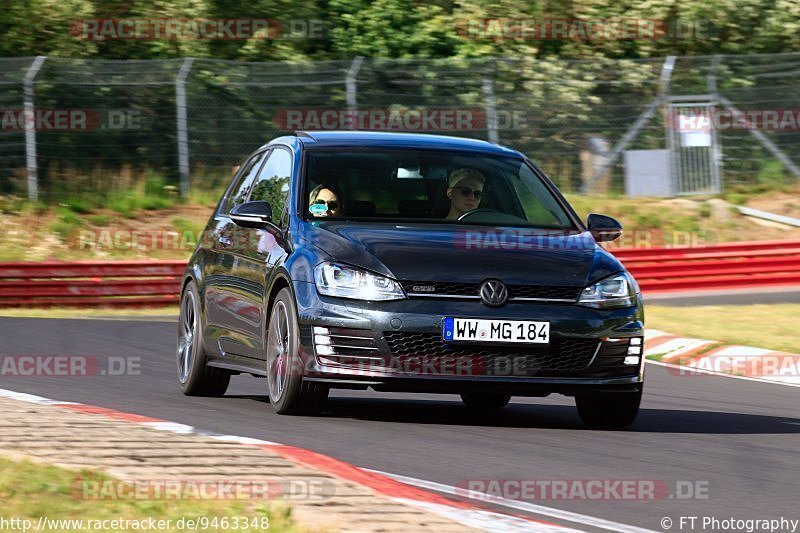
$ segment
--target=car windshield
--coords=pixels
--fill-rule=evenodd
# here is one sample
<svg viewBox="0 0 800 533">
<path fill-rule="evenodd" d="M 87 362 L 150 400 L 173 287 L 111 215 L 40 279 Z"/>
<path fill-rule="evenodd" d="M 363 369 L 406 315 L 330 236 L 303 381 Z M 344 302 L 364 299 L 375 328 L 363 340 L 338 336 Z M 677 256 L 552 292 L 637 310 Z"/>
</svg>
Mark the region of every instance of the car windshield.
<svg viewBox="0 0 800 533">
<path fill-rule="evenodd" d="M 416 222 L 526 227 L 550 229 L 575 229 L 568 213 L 544 183 L 524 161 L 510 157 L 436 151 L 373 149 L 346 151 L 313 150 L 307 152 L 303 211 L 307 220 L 360 220 L 394 222 Z"/>
</svg>

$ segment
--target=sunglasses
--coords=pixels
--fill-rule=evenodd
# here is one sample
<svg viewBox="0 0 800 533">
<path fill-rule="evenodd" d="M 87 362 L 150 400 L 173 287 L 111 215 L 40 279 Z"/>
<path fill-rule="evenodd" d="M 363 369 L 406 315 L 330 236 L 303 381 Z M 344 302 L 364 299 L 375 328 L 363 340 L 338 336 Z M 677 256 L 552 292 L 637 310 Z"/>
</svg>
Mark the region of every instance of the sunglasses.
<svg viewBox="0 0 800 533">
<path fill-rule="evenodd" d="M 318 199 L 313 202 L 313 204 L 325 205 L 327 206 L 329 210 L 333 211 L 337 210 L 339 206 L 339 202 L 337 201 L 327 201 L 323 199 Z"/>
<path fill-rule="evenodd" d="M 472 189 L 468 187 L 464 186 L 457 186 L 453 188 L 458 190 L 460 194 L 466 197 L 472 195 L 476 199 L 481 199 L 482 195 L 482 190 L 476 189 Z"/>
</svg>

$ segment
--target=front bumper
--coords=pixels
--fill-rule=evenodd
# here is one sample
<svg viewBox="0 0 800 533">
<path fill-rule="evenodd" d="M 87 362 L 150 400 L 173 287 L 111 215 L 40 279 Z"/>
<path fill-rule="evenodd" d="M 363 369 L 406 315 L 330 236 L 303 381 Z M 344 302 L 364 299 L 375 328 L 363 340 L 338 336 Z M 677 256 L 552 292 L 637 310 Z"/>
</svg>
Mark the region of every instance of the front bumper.
<svg viewBox="0 0 800 533">
<path fill-rule="evenodd" d="M 416 392 L 502 392 L 515 395 L 543 396 L 553 392 L 571 395 L 587 391 L 635 391 L 642 388 L 644 367 L 642 353 L 637 364 L 623 364 L 632 340 L 643 338 L 643 315 L 640 300 L 635 307 L 612 310 L 600 310 L 564 303 L 509 303 L 499 308 L 492 308 L 475 301 L 416 299 L 372 303 L 319 296 L 313 283 L 294 282 L 300 326 L 300 353 L 304 363 L 304 380 L 325 382 L 334 387 Z M 464 317 L 550 321 L 551 341 L 550 346 L 445 343 L 441 340 L 443 317 Z M 328 348 L 332 338 L 336 347 Z"/>
</svg>

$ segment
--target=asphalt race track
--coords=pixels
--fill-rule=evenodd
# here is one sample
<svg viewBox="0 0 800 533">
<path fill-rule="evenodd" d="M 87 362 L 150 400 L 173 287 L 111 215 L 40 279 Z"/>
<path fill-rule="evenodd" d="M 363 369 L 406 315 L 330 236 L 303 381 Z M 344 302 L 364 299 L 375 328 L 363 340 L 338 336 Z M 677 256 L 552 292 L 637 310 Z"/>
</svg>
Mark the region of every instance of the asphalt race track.
<svg viewBox="0 0 800 533">
<path fill-rule="evenodd" d="M 122 320 L 76 320 L 1 318 L 0 323 L 1 355 L 84 355 L 104 360 L 111 357 L 141 358 L 141 375 L 0 377 L 0 388 L 40 395 L 59 400 L 81 402 L 184 423 L 209 431 L 253 437 L 311 449 L 360 466 L 453 486 L 465 480 L 590 480 L 660 480 L 673 489 L 677 481 L 710 489 L 707 499 L 664 498 L 645 502 L 610 500 L 552 500 L 533 503 L 661 532 L 661 517 L 670 517 L 677 532 L 679 516 L 755 519 L 797 518 L 797 496 L 800 492 L 800 431 L 800 388 L 725 377 L 681 375 L 655 364 L 648 364 L 643 410 L 631 430 L 619 432 L 584 430 L 570 398 L 514 399 L 512 405 L 497 414 L 471 415 L 455 396 L 397 395 L 352 391 L 333 392 L 325 413 L 320 418 L 276 416 L 265 401 L 266 380 L 240 376 L 234 377 L 226 398 L 185 398 L 176 386 L 174 352 L 176 325 L 170 322 Z M 595 528 L 552 518 L 544 519 L 590 531 Z M 520 515 L 526 511 L 496 506 L 497 510 Z"/>
</svg>

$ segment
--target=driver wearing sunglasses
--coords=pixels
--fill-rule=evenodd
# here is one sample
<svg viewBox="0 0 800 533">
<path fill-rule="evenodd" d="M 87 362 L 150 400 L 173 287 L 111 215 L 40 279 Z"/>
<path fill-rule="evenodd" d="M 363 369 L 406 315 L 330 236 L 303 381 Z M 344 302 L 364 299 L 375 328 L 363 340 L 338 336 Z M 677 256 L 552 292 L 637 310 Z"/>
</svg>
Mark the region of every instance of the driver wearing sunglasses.
<svg viewBox="0 0 800 533">
<path fill-rule="evenodd" d="M 322 185 L 318 185 L 310 193 L 309 206 L 317 204 L 325 207 L 327 209 L 313 210 L 312 213 L 314 217 L 333 217 L 341 215 L 341 207 L 337 192 L 332 186 Z"/>
<path fill-rule="evenodd" d="M 450 175 L 448 182 L 447 196 L 450 200 L 451 204 L 447 219 L 456 220 L 465 213 L 478 208 L 482 198 L 485 181 L 485 177 L 480 171 L 470 168 L 461 168 L 453 171 Z"/>
</svg>

